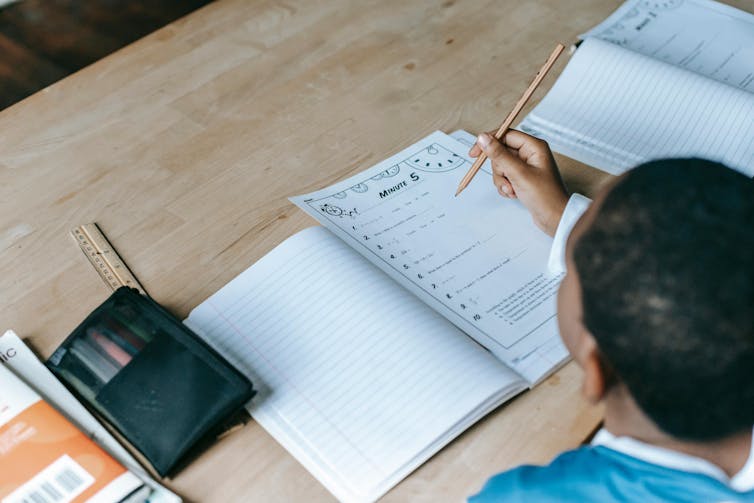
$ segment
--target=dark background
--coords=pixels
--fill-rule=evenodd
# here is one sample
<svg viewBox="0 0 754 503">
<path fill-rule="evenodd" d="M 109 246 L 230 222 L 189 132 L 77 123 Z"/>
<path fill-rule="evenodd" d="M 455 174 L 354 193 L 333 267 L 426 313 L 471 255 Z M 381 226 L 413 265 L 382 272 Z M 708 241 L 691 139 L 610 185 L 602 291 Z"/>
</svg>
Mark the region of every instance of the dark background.
<svg viewBox="0 0 754 503">
<path fill-rule="evenodd" d="M 96 61 L 126 45 L 211 2 L 211 0 L 22 0 L 0 8 L 0 111 L 60 79 Z"/>
</svg>

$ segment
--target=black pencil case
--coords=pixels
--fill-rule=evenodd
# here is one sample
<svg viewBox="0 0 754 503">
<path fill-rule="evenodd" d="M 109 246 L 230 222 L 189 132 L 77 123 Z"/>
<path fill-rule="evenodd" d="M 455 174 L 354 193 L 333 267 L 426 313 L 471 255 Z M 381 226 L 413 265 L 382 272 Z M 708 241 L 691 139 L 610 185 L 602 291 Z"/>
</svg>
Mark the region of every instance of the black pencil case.
<svg viewBox="0 0 754 503">
<path fill-rule="evenodd" d="M 254 394 L 251 382 L 233 367 L 188 328 L 156 302 L 133 289 L 121 287 L 85 319 L 51 356 L 46 364 L 77 396 L 112 427 L 160 477 L 171 475 L 196 448 L 204 446 L 222 432 L 229 418 L 238 413 Z"/>
</svg>

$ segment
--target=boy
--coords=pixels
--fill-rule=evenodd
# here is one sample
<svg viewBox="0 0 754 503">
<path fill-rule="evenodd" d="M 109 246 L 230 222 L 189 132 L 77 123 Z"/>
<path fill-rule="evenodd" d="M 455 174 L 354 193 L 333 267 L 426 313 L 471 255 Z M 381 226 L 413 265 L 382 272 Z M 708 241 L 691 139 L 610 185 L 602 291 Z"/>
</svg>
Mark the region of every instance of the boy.
<svg viewBox="0 0 754 503">
<path fill-rule="evenodd" d="M 754 449 L 751 442 L 754 414 L 754 181 L 719 164 L 697 159 L 653 161 L 638 167 L 615 179 L 591 204 L 582 196 L 568 197 L 547 143 L 517 131 L 509 131 L 501 143 L 489 134 L 481 134 L 470 155 L 477 157 L 483 149 L 493 163 L 493 181 L 502 196 L 518 198 L 530 211 L 537 226 L 555 238 L 550 263 L 553 269 L 567 268 L 558 296 L 559 329 L 566 347 L 583 370 L 583 395 L 590 401 L 605 404 L 604 427 L 595 437 L 591 445 L 564 453 L 544 467 L 523 466 L 492 477 L 471 502 L 512 501 L 754 501 Z"/>
</svg>

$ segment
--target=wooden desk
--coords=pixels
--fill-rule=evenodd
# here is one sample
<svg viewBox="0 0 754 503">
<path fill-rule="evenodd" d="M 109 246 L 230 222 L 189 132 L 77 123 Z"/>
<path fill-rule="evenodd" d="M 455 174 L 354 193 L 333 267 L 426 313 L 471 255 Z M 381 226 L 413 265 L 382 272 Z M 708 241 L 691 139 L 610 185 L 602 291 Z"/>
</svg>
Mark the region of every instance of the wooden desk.
<svg viewBox="0 0 754 503">
<path fill-rule="evenodd" d="M 152 296 L 181 317 L 288 236 L 313 223 L 287 201 L 286 197 L 319 188 L 368 167 L 436 129 L 477 131 L 497 126 L 557 41 L 569 42 L 612 12 L 619 0 L 455 2 L 451 0 L 350 2 L 346 0 L 251 1 L 223 0 L 206 7 L 0 113 L 0 326 L 14 329 L 45 357 L 109 293 L 67 233 L 76 224 L 97 221 Z M 579 370 L 570 363 L 540 386 L 505 405 L 465 433 L 387 495 L 386 501 L 457 501 L 476 491 L 491 474 L 524 462 L 546 462 L 560 451 L 577 446 L 597 426 L 601 412 L 581 402 Z M 212 447 L 170 483 L 190 501 L 329 501 L 333 497 L 254 422 Z M 607 175 L 559 157 L 567 181 L 574 190 L 592 194 Z M 548 89 L 568 59 L 564 56 L 533 100 Z"/>
</svg>

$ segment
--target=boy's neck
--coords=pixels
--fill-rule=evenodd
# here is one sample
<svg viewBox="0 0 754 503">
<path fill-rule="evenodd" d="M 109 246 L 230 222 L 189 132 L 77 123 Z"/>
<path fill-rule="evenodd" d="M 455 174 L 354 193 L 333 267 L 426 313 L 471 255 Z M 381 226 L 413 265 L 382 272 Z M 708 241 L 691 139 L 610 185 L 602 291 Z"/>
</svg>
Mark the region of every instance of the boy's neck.
<svg viewBox="0 0 754 503">
<path fill-rule="evenodd" d="M 751 452 L 752 434 L 752 429 L 725 438 L 717 441 L 703 442 L 692 442 L 679 440 L 665 433 L 656 426 L 637 405 L 633 398 L 623 385 L 616 385 L 610 390 L 605 398 L 605 414 L 604 427 L 615 436 L 627 436 L 648 444 L 677 451 L 704 459 L 719 467 L 730 477 L 739 472 L 745 464 Z"/>
</svg>

